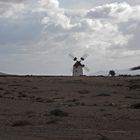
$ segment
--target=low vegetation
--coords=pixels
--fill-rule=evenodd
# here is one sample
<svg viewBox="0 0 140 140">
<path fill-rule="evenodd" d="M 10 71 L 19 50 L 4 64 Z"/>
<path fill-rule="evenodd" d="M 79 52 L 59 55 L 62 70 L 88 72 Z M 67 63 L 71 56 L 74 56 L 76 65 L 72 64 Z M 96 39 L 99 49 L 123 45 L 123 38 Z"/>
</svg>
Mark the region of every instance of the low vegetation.
<svg viewBox="0 0 140 140">
<path fill-rule="evenodd" d="M 61 117 L 67 117 L 68 115 L 68 113 L 63 111 L 59 109 L 55 109 L 51 111 L 50 110 L 50 115 Z"/>
<path fill-rule="evenodd" d="M 12 127 L 18 127 L 23 126 L 27 126 L 34 125 L 28 121 L 24 120 L 19 120 L 14 122 L 13 121 Z"/>
<path fill-rule="evenodd" d="M 110 70 L 109 73 L 110 76 L 114 77 L 116 74 L 114 70 Z"/>
<path fill-rule="evenodd" d="M 97 96 L 112 96 L 110 94 L 104 93 L 100 93 L 102 94 L 98 94 Z"/>
<path fill-rule="evenodd" d="M 78 93 L 83 94 L 89 94 L 90 93 L 89 90 L 79 90 Z"/>
<path fill-rule="evenodd" d="M 137 109 L 140 109 L 140 102 L 138 103 L 133 104 L 132 103 L 131 108 Z"/>
<path fill-rule="evenodd" d="M 45 123 L 49 125 L 50 124 L 54 124 L 59 123 L 57 122 L 61 120 L 57 118 L 51 118 L 50 120 Z"/>
</svg>

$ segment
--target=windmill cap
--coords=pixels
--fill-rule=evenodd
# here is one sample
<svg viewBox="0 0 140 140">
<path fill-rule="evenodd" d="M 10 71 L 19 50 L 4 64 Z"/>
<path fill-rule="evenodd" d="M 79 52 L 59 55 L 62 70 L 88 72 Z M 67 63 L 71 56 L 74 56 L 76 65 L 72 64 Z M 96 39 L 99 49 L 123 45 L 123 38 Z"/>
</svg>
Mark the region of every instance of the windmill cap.
<svg viewBox="0 0 140 140">
<path fill-rule="evenodd" d="M 80 60 L 79 62 L 78 60 L 74 65 L 74 67 L 78 67 L 79 66 L 84 67 L 86 65 L 81 64 Z"/>
</svg>

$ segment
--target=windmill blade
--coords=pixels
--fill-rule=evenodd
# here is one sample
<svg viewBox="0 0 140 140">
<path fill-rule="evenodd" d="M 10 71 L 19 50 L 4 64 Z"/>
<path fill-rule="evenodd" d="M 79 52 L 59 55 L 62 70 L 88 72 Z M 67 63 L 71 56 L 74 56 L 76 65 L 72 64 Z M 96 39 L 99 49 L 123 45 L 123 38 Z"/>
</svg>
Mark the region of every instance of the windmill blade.
<svg viewBox="0 0 140 140">
<path fill-rule="evenodd" d="M 88 56 L 88 54 L 86 53 L 81 57 L 81 61 L 83 58 L 85 60 Z"/>
<path fill-rule="evenodd" d="M 129 70 L 140 70 L 140 66 L 136 66 L 138 67 L 134 67 Z"/>
<path fill-rule="evenodd" d="M 75 58 L 73 54 L 70 53 L 69 55 L 73 60 Z"/>
<path fill-rule="evenodd" d="M 69 54 L 70 57 L 75 61 L 77 61 L 77 57 L 73 57 L 75 56 L 73 54 Z"/>
<path fill-rule="evenodd" d="M 84 69 L 88 72 L 91 70 L 89 68 L 85 66 Z"/>
</svg>

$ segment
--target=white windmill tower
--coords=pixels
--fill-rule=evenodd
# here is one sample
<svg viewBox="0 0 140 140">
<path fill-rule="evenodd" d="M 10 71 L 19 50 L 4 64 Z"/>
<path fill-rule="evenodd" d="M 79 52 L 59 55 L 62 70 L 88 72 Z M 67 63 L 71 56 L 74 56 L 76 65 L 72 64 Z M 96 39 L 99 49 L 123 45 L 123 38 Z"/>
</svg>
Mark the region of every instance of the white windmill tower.
<svg viewBox="0 0 140 140">
<path fill-rule="evenodd" d="M 83 67 L 86 71 L 90 71 L 89 70 L 87 67 L 86 68 L 84 64 L 81 64 L 81 61 L 84 61 L 85 59 L 88 55 L 86 54 L 82 57 L 81 57 L 79 61 L 76 56 L 75 58 L 71 53 L 69 56 L 74 60 L 72 61 L 76 61 L 73 66 L 73 76 L 83 76 Z"/>
</svg>

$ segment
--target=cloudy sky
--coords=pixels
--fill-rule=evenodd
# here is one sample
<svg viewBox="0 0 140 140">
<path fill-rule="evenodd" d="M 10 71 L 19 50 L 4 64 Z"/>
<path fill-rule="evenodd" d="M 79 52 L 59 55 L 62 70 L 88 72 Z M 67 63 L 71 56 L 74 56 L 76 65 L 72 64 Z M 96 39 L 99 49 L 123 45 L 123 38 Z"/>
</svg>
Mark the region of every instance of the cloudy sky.
<svg viewBox="0 0 140 140">
<path fill-rule="evenodd" d="M 140 38 L 139 40 L 140 32 L 140 0 L 117 0 L 119 1 L 111 0 L 29 0 L 0 0 L 0 71 L 8 73 L 19 74 L 34 74 L 69 75 L 71 74 L 73 62 L 69 55 L 71 53 L 76 56 L 79 57 L 85 54 L 89 55 L 84 64 L 90 68 L 90 73 L 96 73 L 94 72 L 115 69 L 127 69 L 140 64 Z"/>
</svg>

